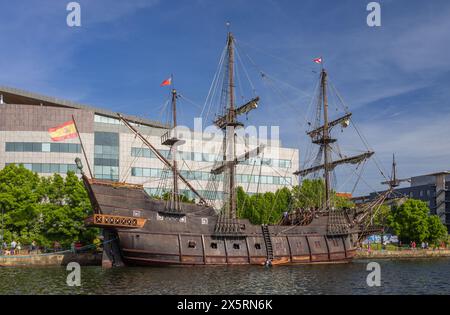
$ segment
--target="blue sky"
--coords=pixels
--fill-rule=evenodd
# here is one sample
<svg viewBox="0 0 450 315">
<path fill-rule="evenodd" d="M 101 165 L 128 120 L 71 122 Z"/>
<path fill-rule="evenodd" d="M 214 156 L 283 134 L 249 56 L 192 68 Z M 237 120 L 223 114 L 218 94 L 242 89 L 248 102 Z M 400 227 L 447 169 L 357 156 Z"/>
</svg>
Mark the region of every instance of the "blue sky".
<svg viewBox="0 0 450 315">
<path fill-rule="evenodd" d="M 204 103 L 225 42 L 226 31 L 225 22 L 231 21 L 243 63 L 261 99 L 259 110 L 252 113 L 247 124 L 280 125 L 281 138 L 285 146 L 298 147 L 302 155 L 307 145 L 305 119 L 309 114 L 308 107 L 319 69 L 311 60 L 323 55 L 332 82 L 354 114 L 355 121 L 377 154 L 377 161 L 389 171 L 392 153 L 396 153 L 400 176 L 409 176 L 449 169 L 450 142 L 445 138 L 449 134 L 450 108 L 450 60 L 450 1 L 381 1 L 381 27 L 369 28 L 366 23 L 368 1 L 354 0 L 331 1 L 207 0 L 166 1 L 150 0 L 121 1 L 81 0 L 81 28 L 71 28 L 66 25 L 66 6 L 69 1 L 53 0 L 1 1 L 0 9 L 4 18 L 0 26 L 0 84 L 154 119 L 161 119 L 161 108 L 168 96 L 168 90 L 160 87 L 161 81 L 174 73 L 177 90 L 194 103 L 181 102 L 179 106 L 183 123 L 190 125 Z M 372 162 L 365 171 L 365 181 L 356 192 L 362 193 L 380 188 L 381 176 Z M 353 134 L 343 132 L 342 149 L 365 149 Z M 276 79 L 269 82 L 259 78 L 258 68 Z M 244 96 L 252 94 L 242 71 Z M 338 182 L 339 190 L 351 191 L 352 185 Z M 252 65 L 246 55 L 258 66 Z"/>
</svg>

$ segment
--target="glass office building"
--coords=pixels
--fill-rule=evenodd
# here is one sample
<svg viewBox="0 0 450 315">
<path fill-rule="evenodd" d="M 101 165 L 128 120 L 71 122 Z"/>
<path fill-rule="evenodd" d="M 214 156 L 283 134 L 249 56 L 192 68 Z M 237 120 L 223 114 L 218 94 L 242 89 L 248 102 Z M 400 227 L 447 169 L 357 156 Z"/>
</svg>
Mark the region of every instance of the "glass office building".
<svg viewBox="0 0 450 315">
<path fill-rule="evenodd" d="M 42 175 L 49 175 L 55 173 L 65 174 L 69 171 L 77 171 L 74 160 L 78 156 L 86 164 L 78 138 L 55 142 L 50 139 L 48 129 L 70 121 L 74 115 L 84 145 L 91 170 L 95 178 L 141 184 L 150 193 L 157 193 L 160 181 L 167 169 L 151 150 L 140 142 L 117 117 L 116 113 L 105 110 L 11 88 L 0 87 L 0 93 L 3 97 L 3 101 L 0 105 L 0 169 L 9 164 L 22 164 L 27 168 Z M 277 155 L 265 153 L 264 158 L 253 158 L 238 164 L 236 178 L 238 185 L 242 186 L 250 193 L 275 191 L 279 188 L 297 184 L 297 178 L 292 173 L 298 169 L 298 149 L 283 148 L 278 141 L 270 144 L 277 149 Z M 216 162 L 221 159 L 218 152 L 207 152 L 202 144 L 194 139 L 179 147 L 178 157 L 180 172 L 199 192 L 204 192 L 211 177 L 210 171 Z M 124 115 L 165 157 L 169 157 L 169 147 L 161 145 L 161 136 L 167 132 L 169 126 L 156 121 L 128 115 Z M 191 196 L 188 190 L 181 184 L 180 188 L 187 194 Z M 221 199 L 220 183 L 216 197 Z M 83 170 L 88 173 L 87 166 Z M 220 176 L 215 179 L 220 182 Z"/>
</svg>

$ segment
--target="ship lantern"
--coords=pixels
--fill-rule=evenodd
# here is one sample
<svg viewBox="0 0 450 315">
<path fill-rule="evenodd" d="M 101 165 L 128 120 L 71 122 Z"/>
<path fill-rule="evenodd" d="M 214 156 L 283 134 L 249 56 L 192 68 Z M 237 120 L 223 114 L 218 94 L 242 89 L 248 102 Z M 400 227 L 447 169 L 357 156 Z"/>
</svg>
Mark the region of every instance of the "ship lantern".
<svg viewBox="0 0 450 315">
<path fill-rule="evenodd" d="M 341 126 L 344 128 L 348 127 L 350 124 L 350 120 L 348 119 L 346 119 L 342 121 Z"/>
<path fill-rule="evenodd" d="M 80 158 L 77 157 L 75 160 L 76 165 L 79 170 L 82 171 L 83 167 L 82 163 L 80 159 Z"/>
</svg>

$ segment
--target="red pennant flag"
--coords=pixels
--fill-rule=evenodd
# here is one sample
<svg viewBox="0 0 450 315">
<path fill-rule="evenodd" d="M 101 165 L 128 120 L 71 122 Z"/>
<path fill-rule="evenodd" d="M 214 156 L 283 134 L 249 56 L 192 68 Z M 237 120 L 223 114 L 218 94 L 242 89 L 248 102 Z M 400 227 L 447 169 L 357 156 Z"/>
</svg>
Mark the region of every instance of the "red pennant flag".
<svg viewBox="0 0 450 315">
<path fill-rule="evenodd" d="M 318 64 L 321 64 L 322 62 L 322 57 L 320 57 L 313 60 L 313 61 Z"/>
<path fill-rule="evenodd" d="M 171 77 L 167 79 L 162 82 L 160 86 L 166 86 L 171 85 L 172 77 Z"/>
</svg>

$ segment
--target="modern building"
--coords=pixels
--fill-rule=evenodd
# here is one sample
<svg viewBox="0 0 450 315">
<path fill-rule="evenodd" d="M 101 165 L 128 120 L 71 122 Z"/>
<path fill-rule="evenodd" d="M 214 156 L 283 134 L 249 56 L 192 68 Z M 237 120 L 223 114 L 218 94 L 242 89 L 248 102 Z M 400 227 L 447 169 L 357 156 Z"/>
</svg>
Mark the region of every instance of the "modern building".
<svg viewBox="0 0 450 315">
<path fill-rule="evenodd" d="M 410 187 L 400 187 L 395 189 L 388 198 L 392 198 L 407 197 L 421 200 L 427 203 L 430 209 L 430 214 L 438 215 L 443 223 L 446 225 L 448 231 L 450 231 L 450 171 L 445 171 L 434 173 L 411 177 L 406 181 L 410 182 Z M 376 196 L 383 192 L 374 192 L 367 196 L 353 198 L 354 201 L 361 202 L 372 200 L 376 198 Z"/>
<path fill-rule="evenodd" d="M 106 110 L 6 87 L 0 87 L 0 169 L 11 163 L 22 164 L 27 168 L 42 175 L 50 175 L 54 173 L 66 174 L 69 170 L 77 171 L 74 160 L 77 156 L 85 163 L 84 171 L 88 172 L 78 138 L 55 142 L 51 140 L 48 130 L 69 121 L 74 117 L 82 140 L 93 177 L 138 184 L 143 184 L 147 191 L 152 194 L 162 193 L 163 181 L 171 180 L 167 169 L 161 161 L 121 122 L 116 113 Z M 298 149 L 283 148 L 278 140 L 267 141 L 264 157 L 252 158 L 239 164 L 237 168 L 237 184 L 242 186 L 250 193 L 274 191 L 282 187 L 297 184 L 297 178 L 293 173 L 298 167 Z M 195 189 L 205 194 L 211 186 L 211 176 L 210 171 L 219 155 L 219 150 L 206 151 L 205 139 L 211 139 L 211 134 L 199 134 L 193 132 L 186 140 L 185 144 L 178 147 L 180 153 L 178 164 L 182 175 L 188 179 Z M 168 131 L 169 126 L 156 121 L 123 114 L 151 143 L 167 157 L 169 148 L 161 144 L 161 136 Z M 214 187 L 219 192 L 209 199 L 221 199 L 221 182 L 219 177 Z M 248 151 L 244 143 L 238 143 L 238 152 Z M 183 193 L 193 197 L 184 185 L 180 184 Z M 218 141 L 212 140 L 217 142 L 214 148 L 220 148 L 222 144 Z"/>
</svg>

